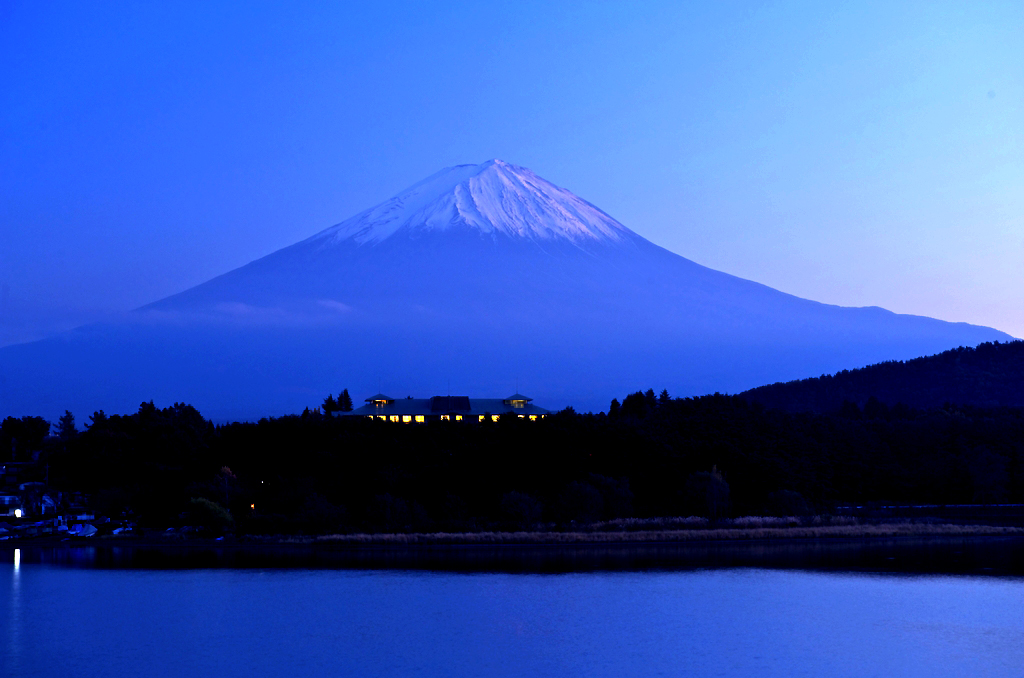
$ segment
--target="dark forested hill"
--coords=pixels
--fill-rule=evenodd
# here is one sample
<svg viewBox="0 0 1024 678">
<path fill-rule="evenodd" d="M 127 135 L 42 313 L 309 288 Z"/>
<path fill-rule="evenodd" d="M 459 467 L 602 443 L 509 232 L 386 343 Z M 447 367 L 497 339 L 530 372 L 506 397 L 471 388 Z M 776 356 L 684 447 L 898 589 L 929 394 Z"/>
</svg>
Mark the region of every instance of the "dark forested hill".
<svg viewBox="0 0 1024 678">
<path fill-rule="evenodd" d="M 804 380 L 762 386 L 742 393 L 743 398 L 770 407 L 789 411 L 826 412 L 835 411 L 848 401 L 862 407 L 872 398 L 889 405 L 902 403 L 915 408 L 939 407 L 946 403 L 984 407 L 1024 407 L 1024 340 L 1004 343 L 984 343 L 974 348 L 958 348 L 935 355 L 906 361 L 892 361 Z"/>
</svg>

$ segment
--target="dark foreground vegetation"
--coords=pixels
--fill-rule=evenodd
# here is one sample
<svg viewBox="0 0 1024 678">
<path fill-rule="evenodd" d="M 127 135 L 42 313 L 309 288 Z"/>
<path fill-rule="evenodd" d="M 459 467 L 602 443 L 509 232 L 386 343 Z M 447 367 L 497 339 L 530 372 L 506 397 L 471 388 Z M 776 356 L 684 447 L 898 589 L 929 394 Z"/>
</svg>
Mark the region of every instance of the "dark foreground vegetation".
<svg viewBox="0 0 1024 678">
<path fill-rule="evenodd" d="M 714 521 L 742 515 L 782 516 L 839 515 L 855 504 L 992 504 L 1024 502 L 1024 409 L 946 406 L 923 409 L 886 405 L 871 398 L 863 408 L 848 402 L 829 413 L 792 413 L 768 409 L 743 397 L 718 395 L 682 400 L 649 391 L 614 401 L 608 414 L 578 414 L 569 409 L 535 422 L 510 417 L 481 423 L 442 422 L 414 425 L 325 415 L 318 412 L 216 426 L 187 404 L 159 409 L 148 402 L 126 417 L 94 414 L 82 432 L 67 414 L 51 436 L 45 420 L 7 418 L 0 430 L 0 452 L 19 469 L 19 482 L 35 481 L 65 502 L 80 501 L 92 513 L 155 528 L 191 526 L 204 534 L 337 534 L 365 532 L 574 531 L 591 524 L 669 516 L 699 516 Z"/>
</svg>

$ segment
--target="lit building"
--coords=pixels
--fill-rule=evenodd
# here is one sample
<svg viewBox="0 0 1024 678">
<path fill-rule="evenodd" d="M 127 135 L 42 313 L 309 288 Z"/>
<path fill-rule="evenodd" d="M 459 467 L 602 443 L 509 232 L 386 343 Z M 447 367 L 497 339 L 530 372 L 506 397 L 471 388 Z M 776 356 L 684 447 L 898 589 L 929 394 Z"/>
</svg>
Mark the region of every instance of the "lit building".
<svg viewBox="0 0 1024 678">
<path fill-rule="evenodd" d="M 502 414 L 513 413 L 524 419 L 535 420 L 548 416 L 551 411 L 532 405 L 532 398 L 517 393 L 504 399 L 479 399 L 466 396 L 436 396 L 424 399 L 413 398 L 395 399 L 379 393 L 366 399 L 365 405 L 342 415 L 364 417 L 399 423 L 424 423 L 428 421 L 472 421 L 481 422 L 488 418 L 496 422 Z"/>
</svg>

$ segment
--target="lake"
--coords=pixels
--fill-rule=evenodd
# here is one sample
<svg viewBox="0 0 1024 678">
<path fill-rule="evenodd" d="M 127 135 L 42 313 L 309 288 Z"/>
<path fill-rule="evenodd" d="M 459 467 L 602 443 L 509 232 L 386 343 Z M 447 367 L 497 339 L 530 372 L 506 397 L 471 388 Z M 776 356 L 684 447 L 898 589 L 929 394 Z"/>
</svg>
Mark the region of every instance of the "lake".
<svg viewBox="0 0 1024 678">
<path fill-rule="evenodd" d="M 150 568 L 81 566 L 73 566 L 31 551 L 0 551 L 0 650 L 4 676 L 469 676 L 1024 676 L 1024 579 L 1012 576 L 877 573 L 746 567 L 535 572 L 275 567 Z"/>
</svg>

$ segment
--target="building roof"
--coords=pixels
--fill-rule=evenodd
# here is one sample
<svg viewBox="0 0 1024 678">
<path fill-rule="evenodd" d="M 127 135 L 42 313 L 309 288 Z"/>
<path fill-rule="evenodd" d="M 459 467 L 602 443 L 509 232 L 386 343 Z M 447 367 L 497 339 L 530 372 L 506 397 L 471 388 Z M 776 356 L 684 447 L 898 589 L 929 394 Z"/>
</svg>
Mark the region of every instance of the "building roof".
<svg viewBox="0 0 1024 678">
<path fill-rule="evenodd" d="M 377 394 L 365 399 L 365 402 L 370 402 L 383 400 L 386 401 L 394 401 L 395 399 L 380 393 Z"/>
<path fill-rule="evenodd" d="M 431 412 L 438 413 L 467 412 L 472 409 L 472 405 L 468 396 L 435 396 L 430 399 Z"/>
<path fill-rule="evenodd" d="M 505 399 L 507 401 L 514 401 L 512 400 L 521 401 L 526 401 L 528 402 L 534 399 L 521 394 L 517 393 L 511 396 L 510 396 Z"/>
<path fill-rule="evenodd" d="M 346 413 L 339 413 L 343 416 L 396 415 L 419 415 L 436 417 L 445 414 L 475 416 L 487 414 L 498 415 L 508 412 L 526 415 L 545 415 L 550 414 L 549 410 L 529 404 L 530 398 L 518 396 L 505 399 L 471 398 L 467 396 L 435 396 L 431 398 L 410 398 L 395 400 L 381 395 L 366 399 L 368 404 Z M 514 407 L 510 404 L 512 400 L 528 401 L 524 407 Z M 386 405 L 374 405 L 373 400 L 387 400 Z"/>
</svg>

